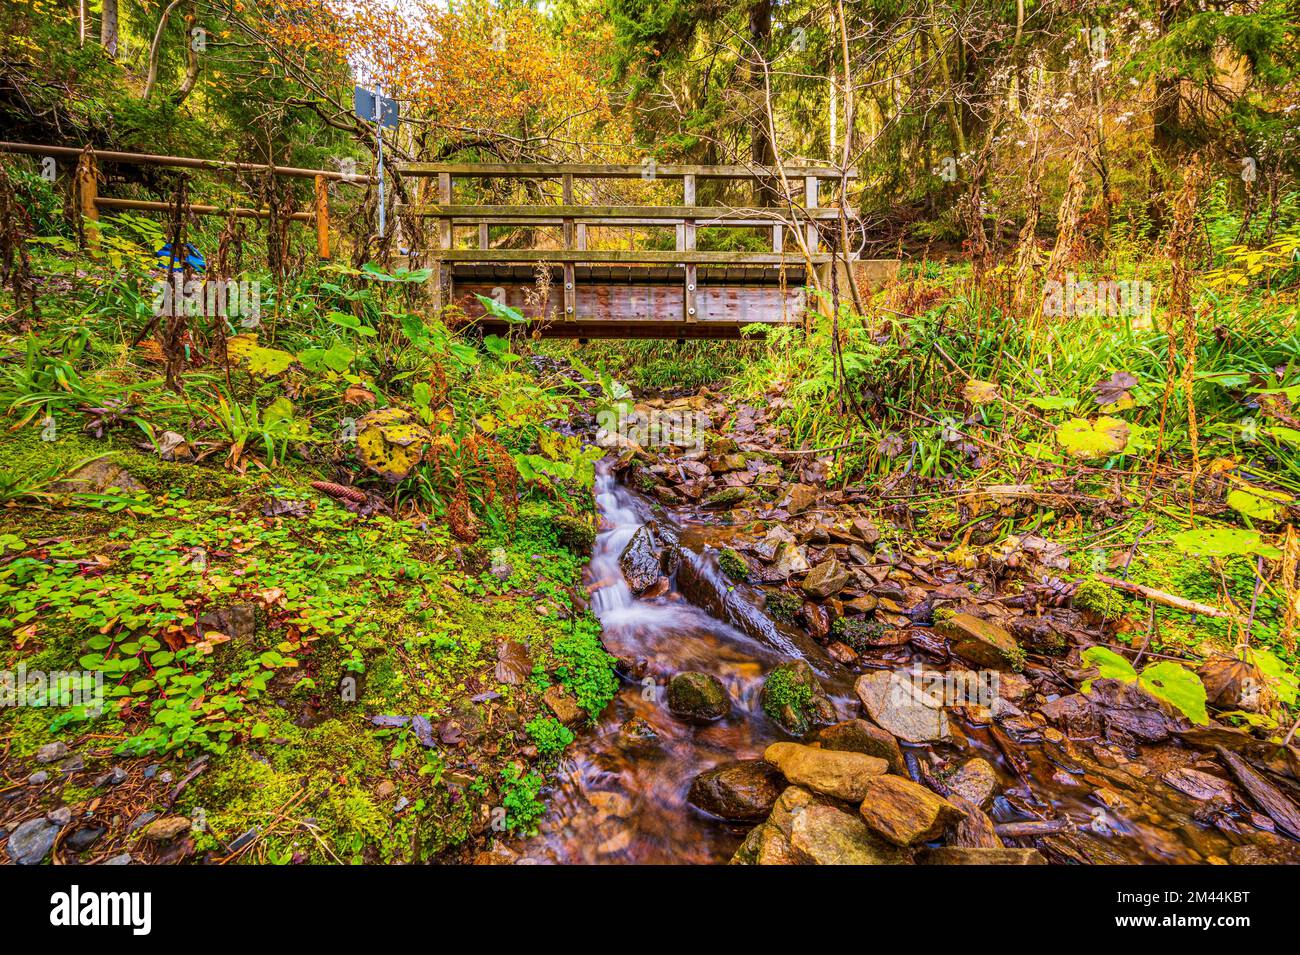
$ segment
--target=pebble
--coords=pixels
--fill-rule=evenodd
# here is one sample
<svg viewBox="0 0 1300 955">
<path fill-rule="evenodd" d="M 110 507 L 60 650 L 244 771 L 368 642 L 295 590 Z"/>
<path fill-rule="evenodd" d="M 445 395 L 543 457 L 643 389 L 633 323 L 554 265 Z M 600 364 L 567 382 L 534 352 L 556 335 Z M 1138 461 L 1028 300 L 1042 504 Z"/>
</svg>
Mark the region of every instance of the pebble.
<svg viewBox="0 0 1300 955">
<path fill-rule="evenodd" d="M 71 822 L 72 818 L 72 810 L 66 806 L 62 806 L 48 812 L 46 817 L 48 821 L 61 827 Z"/>
<path fill-rule="evenodd" d="M 64 758 L 69 755 L 70 751 L 66 743 L 59 741 L 41 746 L 36 753 L 36 761 L 41 764 L 48 764 Z"/>
<path fill-rule="evenodd" d="M 105 861 L 103 865 L 128 865 L 132 863 L 132 856 L 128 853 L 123 853 Z"/>
<path fill-rule="evenodd" d="M 100 776 L 93 784 L 97 787 L 103 787 L 113 785 L 119 785 L 127 780 L 128 776 L 127 772 L 119 767 L 114 767 L 108 772 Z"/>
<path fill-rule="evenodd" d="M 107 830 L 101 827 L 79 829 L 66 838 L 64 844 L 68 846 L 71 850 L 79 852 L 87 849 L 97 841 Z"/>
<path fill-rule="evenodd" d="M 42 770 L 31 774 L 28 778 L 28 783 L 32 785 L 42 785 L 49 781 L 49 772 Z"/>
</svg>

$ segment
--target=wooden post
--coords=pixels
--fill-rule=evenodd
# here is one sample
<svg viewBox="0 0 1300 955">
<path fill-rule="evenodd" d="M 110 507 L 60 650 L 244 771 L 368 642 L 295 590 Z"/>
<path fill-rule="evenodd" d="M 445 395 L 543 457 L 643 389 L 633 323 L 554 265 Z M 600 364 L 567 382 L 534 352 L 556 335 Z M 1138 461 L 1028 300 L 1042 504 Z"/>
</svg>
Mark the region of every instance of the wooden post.
<svg viewBox="0 0 1300 955">
<path fill-rule="evenodd" d="M 452 302 L 452 266 L 444 264 L 440 256 L 436 261 L 434 277 L 435 281 L 435 309 L 440 310 Z M 449 216 L 443 215 L 439 217 L 439 249 L 448 252 L 452 247 L 452 221 Z M 440 205 L 450 205 L 452 201 L 452 183 L 450 173 L 439 173 L 438 178 Z"/>
<path fill-rule="evenodd" d="M 92 253 L 97 253 L 100 247 L 100 234 L 98 226 L 99 214 L 97 204 L 97 183 L 98 173 L 97 164 L 93 152 L 86 150 L 81 154 L 76 171 L 75 179 L 79 201 L 79 209 L 82 220 L 82 226 L 87 246 Z"/>
<path fill-rule="evenodd" d="M 326 260 L 330 259 L 328 191 L 326 181 L 323 176 L 316 176 L 314 181 L 315 185 L 315 218 L 317 237 L 318 254 L 321 259 Z"/>
<path fill-rule="evenodd" d="M 805 202 L 807 210 L 812 210 L 818 208 L 818 177 L 808 175 L 805 179 Z M 810 219 L 806 227 L 806 238 L 809 254 L 815 254 L 818 250 L 818 233 L 815 223 Z"/>
<path fill-rule="evenodd" d="M 688 262 L 685 266 L 685 273 L 683 307 L 683 321 L 690 323 L 698 321 L 697 308 L 697 265 Z M 696 227 L 695 220 L 691 218 L 683 221 L 680 232 L 680 250 L 690 252 L 696 251 Z M 688 206 L 696 206 L 696 183 L 694 174 L 684 175 L 683 205 Z"/>
<path fill-rule="evenodd" d="M 577 320 L 576 303 L 576 283 L 574 262 L 564 262 L 563 267 L 564 295 L 564 310 L 563 321 Z M 574 219 L 570 217 L 562 220 L 564 246 L 566 250 L 573 250 L 575 241 L 575 228 Z M 563 205 L 568 206 L 574 205 L 573 174 L 564 174 L 562 179 Z"/>
<path fill-rule="evenodd" d="M 490 241 L 489 226 L 487 222 L 483 222 L 478 225 L 478 241 L 480 250 L 486 250 L 490 248 Z"/>
</svg>

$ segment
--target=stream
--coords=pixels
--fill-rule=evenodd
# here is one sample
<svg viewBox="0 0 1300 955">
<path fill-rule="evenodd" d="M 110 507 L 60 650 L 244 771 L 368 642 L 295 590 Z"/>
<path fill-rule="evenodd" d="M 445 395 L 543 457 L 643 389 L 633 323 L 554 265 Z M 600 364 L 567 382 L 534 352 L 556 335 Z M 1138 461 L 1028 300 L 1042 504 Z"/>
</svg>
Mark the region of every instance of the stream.
<svg viewBox="0 0 1300 955">
<path fill-rule="evenodd" d="M 654 517 L 650 503 L 617 482 L 608 459 L 599 463 L 595 491 L 601 524 L 585 579 L 593 610 L 602 624 L 605 647 L 623 661 L 638 661 L 638 679 L 626 679 L 595 727 L 584 729 L 562 759 L 552 785 L 551 806 L 536 835 L 519 843 L 523 863 L 727 863 L 752 826 L 712 819 L 686 802 L 695 776 L 725 761 L 760 757 L 770 743 L 791 738 L 763 713 L 759 698 L 764 676 L 774 665 L 795 655 L 806 656 L 844 720 L 861 715 L 853 680 L 873 668 L 908 668 L 920 655 L 906 647 L 885 649 L 854 672 L 829 660 L 810 640 L 806 647 L 786 629 L 769 627 L 766 639 L 757 639 L 689 602 L 676 587 L 651 600 L 634 596 L 624 579 L 618 559 L 637 529 Z M 1054 862 L 1189 863 L 1226 860 L 1233 846 L 1246 841 L 1227 810 L 1212 824 L 1205 807 L 1160 781 L 1166 769 L 1190 765 L 1199 755 L 1180 746 L 1147 747 L 1137 760 L 1105 764 L 1093 758 L 1097 748 L 1061 740 L 1017 742 L 991 725 L 975 725 L 952 715 L 965 737 L 965 744 L 902 745 L 912 777 L 978 756 L 996 768 L 1000 792 L 988 810 L 994 822 L 1061 826 L 1065 832 L 1004 837 L 1007 846 L 1039 847 Z M 725 684 L 734 705 L 730 716 L 705 726 L 681 722 L 669 713 L 663 688 L 672 675 L 685 669 L 714 674 Z M 714 564 L 709 543 L 724 545 L 728 530 L 702 511 L 673 512 L 685 559 L 726 593 L 728 585 Z"/>
</svg>

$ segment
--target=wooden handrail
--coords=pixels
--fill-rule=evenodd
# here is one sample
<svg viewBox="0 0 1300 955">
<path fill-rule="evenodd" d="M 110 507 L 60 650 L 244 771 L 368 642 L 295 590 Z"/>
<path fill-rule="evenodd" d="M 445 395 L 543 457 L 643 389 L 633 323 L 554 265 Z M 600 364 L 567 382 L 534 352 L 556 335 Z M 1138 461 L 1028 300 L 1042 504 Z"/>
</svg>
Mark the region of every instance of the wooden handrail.
<svg viewBox="0 0 1300 955">
<path fill-rule="evenodd" d="M 796 254 L 732 251 L 597 250 L 557 249 L 452 249 L 431 251 L 431 259 L 445 263 L 497 264 L 502 263 L 597 263 L 677 265 L 682 264 L 736 265 L 805 265 L 804 256 Z M 811 256 L 812 264 L 825 264 L 834 260 L 830 253 L 818 253 Z"/>
<path fill-rule="evenodd" d="M 401 207 L 410 215 L 426 217 L 453 218 L 474 216 L 478 220 L 509 219 L 559 218 L 590 219 L 694 220 L 705 219 L 721 223 L 733 218 L 746 221 L 766 219 L 768 225 L 788 222 L 788 217 L 780 209 L 718 206 L 598 206 L 576 205 L 457 205 L 413 204 Z M 835 207 L 817 208 L 796 210 L 799 217 L 831 221 L 839 216 Z"/>
<path fill-rule="evenodd" d="M 276 175 L 298 178 L 322 178 L 357 185 L 363 185 L 377 181 L 371 176 L 349 175 L 333 170 L 320 170 L 252 163 L 104 150 L 91 149 L 97 160 L 120 163 L 201 169 L 212 171 L 269 171 Z M 84 152 L 80 148 L 0 141 L 0 152 L 43 156 L 48 155 L 66 158 L 77 158 Z"/>
<path fill-rule="evenodd" d="M 569 176 L 580 179 L 623 178 L 652 180 L 661 178 L 680 179 L 690 176 L 700 179 L 780 179 L 780 171 L 773 167 L 728 165 L 555 164 L 432 163 L 413 162 L 397 164 L 399 174 L 420 177 L 447 175 L 457 178 L 558 178 Z M 844 173 L 832 167 L 798 166 L 784 169 L 787 179 L 841 179 Z M 847 178 L 856 179 L 857 173 L 850 170 Z"/>
</svg>

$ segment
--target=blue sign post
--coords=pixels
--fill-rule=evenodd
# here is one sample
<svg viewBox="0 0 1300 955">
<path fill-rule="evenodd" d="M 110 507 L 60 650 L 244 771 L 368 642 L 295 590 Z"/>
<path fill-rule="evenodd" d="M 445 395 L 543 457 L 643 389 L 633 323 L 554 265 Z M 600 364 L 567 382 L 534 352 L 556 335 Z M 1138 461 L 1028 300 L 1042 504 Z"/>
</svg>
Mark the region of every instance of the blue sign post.
<svg viewBox="0 0 1300 955">
<path fill-rule="evenodd" d="M 397 129 L 399 121 L 399 111 L 397 102 L 393 99 L 382 95 L 382 84 L 377 84 L 374 94 L 360 86 L 354 87 L 354 111 L 358 118 L 375 123 L 378 146 L 377 172 L 379 208 L 378 219 L 378 235 L 382 238 L 385 232 L 384 178 L 383 169 L 383 128 Z"/>
</svg>

